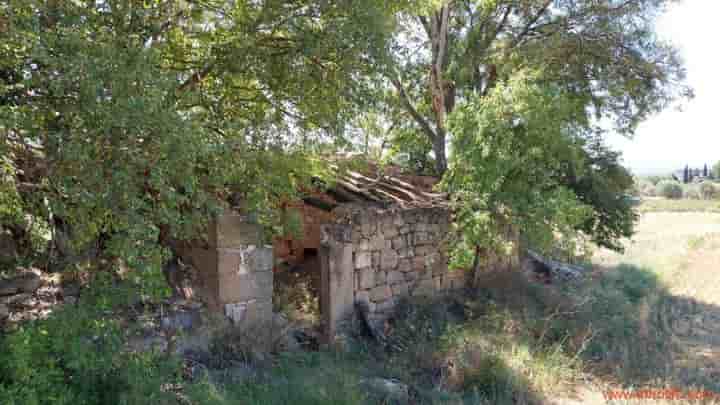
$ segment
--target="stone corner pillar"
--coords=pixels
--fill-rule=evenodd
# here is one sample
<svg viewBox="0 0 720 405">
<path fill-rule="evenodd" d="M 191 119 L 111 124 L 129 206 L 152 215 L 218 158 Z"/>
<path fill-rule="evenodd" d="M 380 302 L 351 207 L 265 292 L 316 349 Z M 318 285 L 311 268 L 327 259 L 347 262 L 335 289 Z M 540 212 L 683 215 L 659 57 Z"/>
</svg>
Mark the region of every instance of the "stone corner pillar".
<svg viewBox="0 0 720 405">
<path fill-rule="evenodd" d="M 321 265 L 321 290 L 320 297 L 325 339 L 332 344 L 343 328 L 343 324 L 351 319 L 354 309 L 353 248 L 351 237 L 351 226 L 336 224 L 321 225 L 320 261 Z"/>
<path fill-rule="evenodd" d="M 251 331 L 270 331 L 269 325 L 272 320 L 273 266 L 273 248 L 263 244 L 262 229 L 260 225 L 252 221 L 248 216 L 232 212 L 227 212 L 217 216 L 210 224 L 208 237 L 211 248 L 197 251 L 194 256 L 205 255 L 202 268 L 198 269 L 201 277 L 205 298 L 212 309 L 225 315 L 238 327 Z M 269 343 L 270 340 L 257 335 L 258 342 Z"/>
</svg>

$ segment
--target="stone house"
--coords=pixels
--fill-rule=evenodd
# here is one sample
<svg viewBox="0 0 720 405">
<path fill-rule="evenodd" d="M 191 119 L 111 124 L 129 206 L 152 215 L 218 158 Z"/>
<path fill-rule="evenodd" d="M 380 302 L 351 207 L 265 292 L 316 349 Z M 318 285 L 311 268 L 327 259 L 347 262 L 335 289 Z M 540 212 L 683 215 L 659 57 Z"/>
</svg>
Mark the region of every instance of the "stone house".
<svg viewBox="0 0 720 405">
<path fill-rule="evenodd" d="M 281 262 L 295 264 L 307 262 L 310 257 L 315 271 L 319 272 L 319 292 L 323 332 L 332 341 L 360 307 L 370 322 L 381 324 L 391 316 L 396 306 L 403 298 L 413 296 L 434 296 L 465 287 L 467 271 L 449 269 L 445 240 L 450 230 L 451 214 L 445 195 L 431 191 L 436 179 L 419 176 L 404 176 L 398 173 L 371 175 L 350 171 L 331 187 L 321 192 L 312 193 L 300 202 L 288 204 L 287 209 L 298 210 L 303 223 L 303 235 L 295 238 L 276 238 L 272 246 L 262 244 L 261 229 L 248 217 L 235 211 L 217 217 L 210 229 L 209 246 L 192 248 L 189 254 L 199 271 L 198 295 L 213 309 L 223 313 L 237 323 L 263 323 L 272 319 L 273 278 Z"/>
</svg>

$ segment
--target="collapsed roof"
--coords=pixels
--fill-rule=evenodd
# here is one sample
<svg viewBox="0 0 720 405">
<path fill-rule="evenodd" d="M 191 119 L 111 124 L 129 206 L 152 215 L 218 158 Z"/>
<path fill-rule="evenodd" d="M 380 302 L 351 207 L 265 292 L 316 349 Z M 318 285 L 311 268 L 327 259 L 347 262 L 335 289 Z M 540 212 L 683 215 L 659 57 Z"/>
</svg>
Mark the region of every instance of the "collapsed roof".
<svg viewBox="0 0 720 405">
<path fill-rule="evenodd" d="M 401 174 L 399 168 L 390 167 L 383 170 L 375 170 L 373 174 L 349 170 L 345 171 L 331 184 L 325 185 L 323 193 L 331 197 L 334 202 L 329 202 L 327 198 L 321 199 L 311 195 L 302 199 L 307 204 L 329 211 L 341 204 L 351 203 L 366 204 L 386 208 L 392 206 L 397 206 L 401 208 L 424 208 L 447 207 L 447 194 L 433 191 L 433 187 L 439 180 L 433 177 Z"/>
</svg>

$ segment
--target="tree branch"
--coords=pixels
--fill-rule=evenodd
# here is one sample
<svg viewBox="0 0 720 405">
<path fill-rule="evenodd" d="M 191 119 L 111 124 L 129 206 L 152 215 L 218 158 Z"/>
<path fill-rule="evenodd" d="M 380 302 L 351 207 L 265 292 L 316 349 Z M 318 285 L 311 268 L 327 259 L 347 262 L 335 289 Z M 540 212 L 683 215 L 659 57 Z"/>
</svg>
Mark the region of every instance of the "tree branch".
<svg viewBox="0 0 720 405">
<path fill-rule="evenodd" d="M 525 25 L 523 29 L 519 35 L 515 38 L 514 38 L 510 47 L 511 49 L 518 45 L 530 31 L 535 23 L 539 20 L 541 16 L 545 13 L 552 2 L 552 0 L 545 0 L 545 1 L 539 10 L 531 18 Z"/>
<path fill-rule="evenodd" d="M 210 72 L 214 68 L 213 64 L 208 65 L 200 71 L 193 74 L 184 82 L 179 86 L 178 91 L 183 92 L 190 89 L 194 87 L 202 81 Z"/>
<path fill-rule="evenodd" d="M 418 124 L 426 135 L 431 140 L 429 141 L 434 142 L 437 136 L 435 132 L 430 125 L 426 119 L 418 112 L 412 104 L 404 88 L 400 82 L 398 78 L 390 78 L 392 83 L 399 93 L 400 99 L 403 105 L 413 118 Z"/>
</svg>

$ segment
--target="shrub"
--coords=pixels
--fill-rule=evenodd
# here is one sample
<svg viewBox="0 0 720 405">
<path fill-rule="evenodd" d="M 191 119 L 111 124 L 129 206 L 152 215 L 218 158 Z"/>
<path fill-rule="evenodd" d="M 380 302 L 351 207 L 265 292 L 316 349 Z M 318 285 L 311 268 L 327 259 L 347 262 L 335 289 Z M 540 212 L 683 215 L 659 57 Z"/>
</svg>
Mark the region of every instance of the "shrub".
<svg viewBox="0 0 720 405">
<path fill-rule="evenodd" d="M 682 198 L 683 194 L 683 190 L 681 185 L 679 182 L 670 180 L 663 180 L 657 184 L 656 188 L 657 190 L 657 194 L 663 197 L 671 199 L 678 199 Z"/>
<path fill-rule="evenodd" d="M 108 296 L 104 293 L 97 302 L 86 294 L 80 306 L 58 309 L 47 319 L 24 324 L 19 329 L 0 338 L 0 404 L 88 404 L 171 404 L 176 403 L 175 394 L 161 388 L 164 384 L 176 382 L 180 373 L 179 363 L 158 353 L 135 353 L 124 350 L 123 331 L 118 321 L 110 316 L 106 305 Z"/>
<path fill-rule="evenodd" d="M 699 192 L 702 198 L 707 200 L 712 199 L 716 197 L 718 193 L 718 192 L 717 188 L 710 182 L 706 181 L 701 183 L 699 188 Z"/>
<path fill-rule="evenodd" d="M 632 194 L 639 197 L 648 196 L 655 196 L 656 192 L 655 191 L 655 184 L 654 184 L 646 179 L 640 178 L 636 179 L 634 189 Z"/>
<path fill-rule="evenodd" d="M 686 199 L 699 200 L 701 199 L 701 193 L 697 185 L 691 184 L 689 184 L 684 186 L 684 190 L 683 194 Z"/>
</svg>

